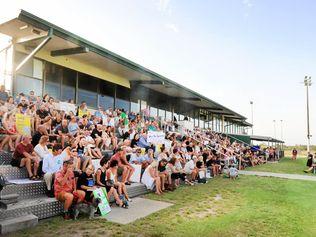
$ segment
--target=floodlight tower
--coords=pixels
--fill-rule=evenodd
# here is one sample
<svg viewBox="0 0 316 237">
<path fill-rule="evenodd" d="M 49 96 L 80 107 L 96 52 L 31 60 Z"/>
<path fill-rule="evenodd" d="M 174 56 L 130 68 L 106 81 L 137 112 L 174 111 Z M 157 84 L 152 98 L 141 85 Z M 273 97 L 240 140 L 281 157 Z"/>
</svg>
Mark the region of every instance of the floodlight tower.
<svg viewBox="0 0 316 237">
<path fill-rule="evenodd" d="M 252 131 L 252 136 L 253 134 L 253 125 L 254 127 L 253 122 L 253 101 L 250 101 L 251 109 L 251 117 Z"/>
<path fill-rule="evenodd" d="M 307 110 L 307 151 L 309 154 L 310 150 L 310 140 L 311 134 L 310 134 L 309 117 L 309 87 L 312 85 L 311 76 L 305 76 L 304 80 L 304 84 L 306 87 L 306 94 Z"/>
</svg>

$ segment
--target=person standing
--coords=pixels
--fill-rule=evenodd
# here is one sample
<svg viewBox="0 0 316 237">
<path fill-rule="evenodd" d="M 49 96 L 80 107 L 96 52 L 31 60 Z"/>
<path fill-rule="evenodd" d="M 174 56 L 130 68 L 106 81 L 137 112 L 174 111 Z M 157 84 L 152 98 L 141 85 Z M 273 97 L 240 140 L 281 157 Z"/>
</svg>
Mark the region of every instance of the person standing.
<svg viewBox="0 0 316 237">
<path fill-rule="evenodd" d="M 292 151 L 292 160 L 296 160 L 298 152 L 295 147 Z"/>
</svg>

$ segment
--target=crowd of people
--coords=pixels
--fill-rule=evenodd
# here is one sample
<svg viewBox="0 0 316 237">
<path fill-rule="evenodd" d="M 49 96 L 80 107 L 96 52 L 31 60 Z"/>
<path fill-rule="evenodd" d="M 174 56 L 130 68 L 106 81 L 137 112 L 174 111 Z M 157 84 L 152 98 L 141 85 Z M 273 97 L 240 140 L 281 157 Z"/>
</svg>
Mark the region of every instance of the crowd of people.
<svg viewBox="0 0 316 237">
<path fill-rule="evenodd" d="M 226 136 L 209 130 L 197 129 L 190 131 L 183 129 L 180 133 L 174 130 L 175 126 L 155 118 L 150 118 L 145 110 L 137 114 L 117 108 L 106 108 L 100 107 L 95 111 L 89 110 L 84 100 L 74 111 L 66 111 L 60 110 L 56 101 L 47 94 L 42 97 L 38 96 L 32 91 L 27 95 L 21 93 L 15 98 L 7 94 L 2 86 L 0 88 L 0 148 L 1 152 L 13 152 L 11 165 L 19 168 L 26 167 L 30 180 L 42 179 L 46 182 L 47 196 L 56 198 L 64 204 L 64 218 L 69 219 L 71 206 L 82 202 L 91 203 L 94 197 L 92 191 L 99 187 L 104 187 L 107 192 L 107 198 L 122 208 L 127 208 L 131 200 L 128 194 L 127 188 L 135 171 L 135 164 L 141 167 L 141 182 L 158 195 L 175 190 L 180 184 L 193 185 L 200 183 L 206 183 L 207 179 L 223 174 L 233 179 L 238 176 L 238 169 L 266 163 L 266 156 L 273 156 L 273 148 L 265 152 L 253 149 L 243 143 L 233 142 Z M 21 135 L 17 129 L 15 120 L 17 114 L 27 115 L 30 119 L 30 135 Z M 147 141 L 148 131 L 164 131 L 166 141 L 162 144 L 152 144 Z M 114 153 L 109 156 L 109 149 Z M 99 166 L 94 166 L 96 159 Z"/>
</svg>

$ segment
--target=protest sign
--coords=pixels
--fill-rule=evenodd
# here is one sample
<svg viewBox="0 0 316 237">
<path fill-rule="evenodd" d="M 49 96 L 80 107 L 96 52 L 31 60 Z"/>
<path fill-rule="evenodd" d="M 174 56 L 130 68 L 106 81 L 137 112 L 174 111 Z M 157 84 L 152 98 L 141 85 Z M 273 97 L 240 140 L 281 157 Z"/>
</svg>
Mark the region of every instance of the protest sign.
<svg viewBox="0 0 316 237">
<path fill-rule="evenodd" d="M 140 183 L 141 173 L 141 165 L 132 164 L 130 165 L 134 168 L 134 172 L 130 179 L 131 183 L 132 182 Z"/>
<path fill-rule="evenodd" d="M 19 134 L 26 136 L 30 136 L 31 134 L 31 121 L 30 117 L 22 114 L 16 114 L 16 128 Z"/>
<path fill-rule="evenodd" d="M 147 142 L 154 144 L 163 144 L 165 140 L 165 133 L 162 131 L 148 131 L 147 138 Z"/>
<path fill-rule="evenodd" d="M 88 110 L 83 110 L 79 108 L 78 111 L 78 115 L 81 119 L 83 116 L 84 115 L 89 115 L 89 114 Z"/>
<path fill-rule="evenodd" d="M 67 113 L 71 112 L 75 113 L 76 111 L 76 106 L 73 104 L 65 102 L 60 102 L 59 105 L 59 110 L 65 111 Z"/>
<path fill-rule="evenodd" d="M 98 204 L 98 207 L 100 211 L 102 216 L 104 216 L 110 212 L 111 210 L 109 203 L 107 199 L 107 194 L 106 189 L 102 187 L 103 188 L 99 188 L 93 191 L 94 198 L 98 198 L 102 201 Z"/>
</svg>

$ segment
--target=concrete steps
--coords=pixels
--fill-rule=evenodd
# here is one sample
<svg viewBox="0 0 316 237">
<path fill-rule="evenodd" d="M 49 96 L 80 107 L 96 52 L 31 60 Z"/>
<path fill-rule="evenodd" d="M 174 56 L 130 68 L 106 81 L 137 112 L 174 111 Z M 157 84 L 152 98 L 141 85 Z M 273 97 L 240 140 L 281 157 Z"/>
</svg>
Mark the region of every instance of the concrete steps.
<svg viewBox="0 0 316 237">
<path fill-rule="evenodd" d="M 3 234 L 18 230 L 35 226 L 39 220 L 52 217 L 63 213 L 63 205 L 54 198 L 48 198 L 45 194 L 45 184 L 44 180 L 34 181 L 29 180 L 26 169 L 22 168 L 13 167 L 9 164 L 12 158 L 12 154 L 8 153 L 0 153 L 0 173 L 4 175 L 11 184 L 5 186 L 0 193 L 0 197 L 2 204 L 0 207 L 0 234 Z M 132 198 L 148 193 L 146 186 L 140 183 L 133 183 L 132 185 L 128 185 L 127 188 L 129 195 Z M 109 150 L 104 152 L 112 156 L 113 152 Z"/>
<path fill-rule="evenodd" d="M 38 223 L 38 217 L 32 214 L 27 214 L 25 215 L 20 216 L 17 218 L 9 218 L 0 222 L 0 233 L 2 234 L 6 234 L 11 232 L 20 230 L 33 227 L 37 225 Z"/>
</svg>

